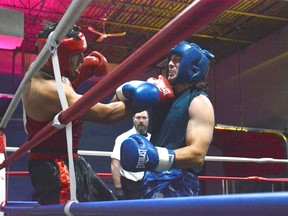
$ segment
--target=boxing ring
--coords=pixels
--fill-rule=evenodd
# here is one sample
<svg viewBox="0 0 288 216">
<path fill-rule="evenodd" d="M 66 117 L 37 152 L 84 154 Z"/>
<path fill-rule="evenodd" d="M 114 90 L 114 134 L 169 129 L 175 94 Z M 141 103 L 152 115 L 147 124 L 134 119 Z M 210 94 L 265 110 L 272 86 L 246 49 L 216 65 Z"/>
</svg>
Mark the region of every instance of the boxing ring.
<svg viewBox="0 0 288 216">
<path fill-rule="evenodd" d="M 143 200 L 81 203 L 72 200 L 65 205 L 55 205 L 41 206 L 34 203 L 20 203 L 17 205 L 10 205 L 4 201 L 1 205 L 1 212 L 11 215 L 145 215 L 153 213 L 160 215 L 216 215 L 220 213 L 223 215 L 262 215 L 281 214 L 288 211 L 287 201 L 288 193 L 284 192 L 276 192 L 274 193 L 262 193 L 222 196 L 217 195 L 183 198 L 171 198 L 156 200 Z M 62 124 L 66 125 L 80 116 L 96 103 L 101 101 L 114 92 L 116 88 L 124 82 L 129 81 L 136 74 L 144 70 L 163 56 L 176 44 L 185 39 L 215 18 L 239 0 L 198 0 L 189 6 L 158 33 L 127 59 L 86 93 L 75 103 L 71 106 L 63 111 L 59 116 L 59 120 Z M 74 0 L 59 23 L 52 36 L 29 69 L 26 74 L 10 104 L 8 109 L 3 118 L 0 125 L 1 132 L 0 153 L 4 154 L 5 142 L 5 129 L 12 115 L 21 99 L 21 94 L 25 86 L 36 72 L 43 66 L 50 56 L 54 48 L 57 48 L 56 41 L 61 41 L 72 26 L 80 16 L 85 9 L 92 1 L 88 0 L 82 1 Z M 38 133 L 29 141 L 25 143 L 9 157 L 3 160 L 0 166 L 2 172 L 22 157 L 32 148 L 38 145 L 43 141 L 57 132 L 58 128 L 52 126 L 53 122 L 51 122 Z"/>
<path fill-rule="evenodd" d="M 287 197 L 288 193 L 284 192 L 276 192 L 272 193 L 260 193 L 244 194 L 222 195 L 211 195 L 183 198 L 172 198 L 148 200 L 118 201 L 103 202 L 71 203 L 69 214 L 65 213 L 65 205 L 59 205 L 41 206 L 35 202 L 15 202 L 9 203 L 2 209 L 7 213 L 13 215 L 112 215 L 138 215 L 143 216 L 148 214 L 169 215 L 205 215 L 209 216 L 222 215 L 269 215 L 284 214 L 287 209 Z M 254 176 L 245 178 L 241 177 L 202 176 L 198 177 L 200 181 L 247 181 L 275 183 L 284 182 L 288 183 L 288 178 L 266 178 Z M 288 163 L 288 160 L 267 158 L 247 158 L 225 157 L 207 156 L 206 161 L 217 161 L 249 163 Z M 93 151 L 83 151 L 79 150 L 79 154 L 89 156 L 95 156 L 106 157 L 111 155 L 111 152 Z M 28 176 L 29 172 L 9 172 L 8 175 L 13 176 Z M 113 176 L 109 173 L 97 173 L 100 177 L 106 179 Z M 7 148 L 7 150 L 16 151 L 18 148 Z"/>
</svg>

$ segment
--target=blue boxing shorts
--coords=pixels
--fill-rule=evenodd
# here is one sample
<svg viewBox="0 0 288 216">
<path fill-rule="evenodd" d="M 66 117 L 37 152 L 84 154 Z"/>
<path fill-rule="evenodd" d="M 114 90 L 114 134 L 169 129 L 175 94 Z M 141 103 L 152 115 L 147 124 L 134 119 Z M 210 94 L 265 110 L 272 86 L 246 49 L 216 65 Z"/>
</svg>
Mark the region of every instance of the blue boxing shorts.
<svg viewBox="0 0 288 216">
<path fill-rule="evenodd" d="M 142 185 L 143 197 L 144 199 L 155 198 L 180 197 L 191 196 L 198 196 L 200 188 L 199 181 L 197 176 L 189 172 L 175 169 L 172 169 L 167 171 L 155 171 L 151 172 L 147 171 L 142 181 Z"/>
</svg>

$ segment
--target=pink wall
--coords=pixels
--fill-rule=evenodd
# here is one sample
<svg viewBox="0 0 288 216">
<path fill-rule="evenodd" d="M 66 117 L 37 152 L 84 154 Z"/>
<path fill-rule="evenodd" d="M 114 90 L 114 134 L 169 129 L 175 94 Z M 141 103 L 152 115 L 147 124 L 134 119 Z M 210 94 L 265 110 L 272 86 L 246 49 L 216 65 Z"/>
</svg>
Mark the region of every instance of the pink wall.
<svg viewBox="0 0 288 216">
<path fill-rule="evenodd" d="M 23 70 L 24 70 L 25 73 L 25 69 L 23 69 L 22 70 L 22 60 L 25 67 L 23 67 L 27 69 L 31 63 L 35 60 L 36 56 L 37 55 L 30 54 L 26 54 L 24 59 L 21 51 L 14 51 L 4 50 L 0 50 L 0 74 L 11 75 L 22 76 L 23 74 Z M 14 61 L 13 59 L 14 57 Z"/>
<path fill-rule="evenodd" d="M 214 104 L 216 112 L 217 124 L 224 124 L 248 127 L 264 128 L 282 130 L 287 127 L 288 117 L 288 42 L 288 29 L 287 27 L 267 37 L 258 43 L 255 43 L 239 53 L 230 57 L 223 61 L 215 64 L 214 71 L 210 72 L 209 82 L 211 99 Z M 213 80 L 213 73 L 215 76 L 215 80 Z"/>
</svg>

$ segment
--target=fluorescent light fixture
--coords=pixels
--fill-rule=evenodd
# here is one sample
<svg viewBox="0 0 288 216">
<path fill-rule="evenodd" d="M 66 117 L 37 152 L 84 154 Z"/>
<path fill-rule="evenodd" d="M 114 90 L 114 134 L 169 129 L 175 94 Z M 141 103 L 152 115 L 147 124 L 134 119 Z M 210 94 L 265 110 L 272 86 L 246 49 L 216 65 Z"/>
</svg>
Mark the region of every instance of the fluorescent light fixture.
<svg viewBox="0 0 288 216">
<path fill-rule="evenodd" d="M 12 36 L 0 35 L 0 49 L 10 50 L 14 50 L 18 47 L 21 47 L 23 40 L 23 38 L 13 37 Z"/>
<path fill-rule="evenodd" d="M 10 50 L 14 50 L 18 47 L 21 47 L 24 37 L 24 13 L 19 11 L 4 9 L 6 8 L 0 8 L 0 49 Z"/>
</svg>

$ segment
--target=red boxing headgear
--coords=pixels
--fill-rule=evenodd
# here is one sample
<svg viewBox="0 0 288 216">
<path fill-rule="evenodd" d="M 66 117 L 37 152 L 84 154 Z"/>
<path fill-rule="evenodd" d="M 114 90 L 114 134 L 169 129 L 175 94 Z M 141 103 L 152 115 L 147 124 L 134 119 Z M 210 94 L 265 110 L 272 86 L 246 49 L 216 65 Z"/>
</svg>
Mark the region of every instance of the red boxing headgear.
<svg viewBox="0 0 288 216">
<path fill-rule="evenodd" d="M 59 60 L 60 69 L 61 71 L 61 75 L 67 77 L 67 78 L 71 78 L 75 75 L 72 70 L 71 68 L 70 61 L 70 57 L 75 54 L 77 53 L 84 52 L 87 48 L 87 43 L 84 34 L 78 31 L 77 33 L 73 28 L 66 36 L 67 37 L 63 39 L 58 47 L 58 52 L 57 52 Z M 47 34 L 49 33 L 49 34 L 53 31 L 49 32 L 46 31 L 46 38 L 41 38 L 41 36 L 38 38 L 37 43 L 38 53 L 42 50 L 46 43 L 47 39 Z M 50 58 L 47 63 L 51 66 L 52 66 L 52 61 Z M 56 26 L 55 26 L 53 30 L 54 30 Z M 48 29 L 51 30 L 52 28 Z"/>
</svg>

